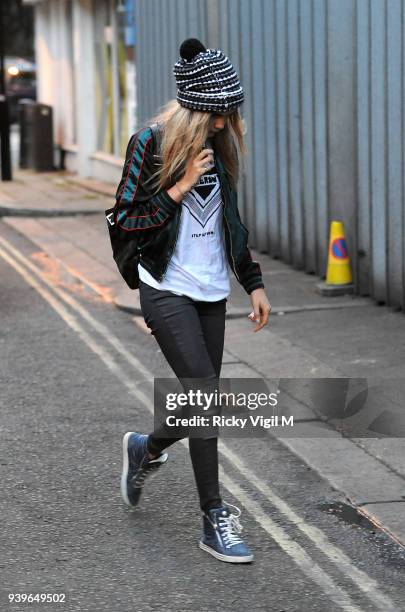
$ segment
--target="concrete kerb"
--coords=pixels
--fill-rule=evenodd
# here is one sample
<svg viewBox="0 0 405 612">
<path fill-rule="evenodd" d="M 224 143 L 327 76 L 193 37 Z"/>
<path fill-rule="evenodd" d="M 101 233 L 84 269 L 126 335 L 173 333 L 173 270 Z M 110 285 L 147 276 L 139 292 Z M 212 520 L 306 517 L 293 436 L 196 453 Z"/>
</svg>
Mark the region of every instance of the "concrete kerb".
<svg viewBox="0 0 405 612">
<path fill-rule="evenodd" d="M 40 209 L 24 208 L 6 204 L 0 204 L 0 217 L 10 216 L 29 217 L 62 217 L 84 215 L 90 215 L 99 214 L 104 211 L 93 209 L 74 209 L 68 210 L 60 208 L 61 209 Z"/>
<path fill-rule="evenodd" d="M 113 304 L 118 308 L 123 311 L 127 312 L 133 315 L 138 316 L 142 315 L 141 308 L 139 302 L 139 291 L 132 291 L 133 299 L 129 299 L 129 291 L 125 290 L 113 298 Z M 238 308 L 233 308 L 229 305 L 226 316 L 228 319 L 232 318 L 243 318 L 247 317 L 248 313 L 248 308 L 244 309 Z"/>
<path fill-rule="evenodd" d="M 81 178 L 76 175 L 68 175 L 63 178 L 68 183 L 83 188 L 84 190 L 99 194 L 104 196 L 109 197 L 115 198 L 116 192 L 116 186 L 112 184 L 90 179 Z"/>
<path fill-rule="evenodd" d="M 327 482 L 336 491 L 359 513 L 363 515 L 404 549 L 405 547 L 405 531 L 403 522 L 405 507 L 405 479 L 388 465 L 384 465 L 378 458 L 368 453 L 354 439 L 342 437 L 340 433 L 332 428 L 322 429 L 318 414 L 301 400 L 291 396 L 289 405 L 292 413 L 301 415 L 301 419 L 294 425 L 295 435 L 291 437 L 275 430 L 269 432 L 270 436 L 282 444 Z"/>
<path fill-rule="evenodd" d="M 365 301 L 360 299 L 357 301 L 352 300 L 351 302 L 336 304 L 321 304 L 302 306 L 298 307 L 292 306 L 286 306 L 272 307 L 271 316 L 278 315 L 292 314 L 297 312 L 326 310 L 353 307 L 365 307 Z M 142 315 L 140 307 L 138 294 L 134 291 L 135 300 L 129 299 L 128 291 L 125 290 L 113 298 L 113 302 L 116 307 L 124 311 L 134 315 Z M 228 303 L 226 316 L 229 319 L 246 318 L 251 308 L 248 307 L 244 308 L 233 307 Z"/>
</svg>

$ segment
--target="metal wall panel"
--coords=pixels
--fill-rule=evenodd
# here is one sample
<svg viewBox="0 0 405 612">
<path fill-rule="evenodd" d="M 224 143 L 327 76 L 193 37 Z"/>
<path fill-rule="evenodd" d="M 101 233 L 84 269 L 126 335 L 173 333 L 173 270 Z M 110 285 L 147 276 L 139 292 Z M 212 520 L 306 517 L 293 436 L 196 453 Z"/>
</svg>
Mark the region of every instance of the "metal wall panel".
<svg viewBox="0 0 405 612">
<path fill-rule="evenodd" d="M 356 201 L 355 118 L 354 111 L 356 106 L 354 93 L 355 71 L 354 40 L 355 3 L 351 0 L 342 0 L 338 3 L 328 0 L 327 7 L 327 106 L 326 110 L 328 131 L 327 138 L 328 188 L 328 226 L 330 220 L 343 221 L 345 228 L 350 257 L 353 265 L 357 251 L 356 236 L 356 218 L 355 205 Z M 353 270 L 355 283 L 357 281 Z"/>
<path fill-rule="evenodd" d="M 241 215 L 250 228 L 250 245 L 307 272 L 324 277 L 326 272 L 330 220 L 344 221 L 356 289 L 361 295 L 372 295 L 377 301 L 404 309 L 404 163 L 403 142 L 405 87 L 404 0 L 244 0 L 136 0 L 138 39 L 137 58 L 140 123 L 176 94 L 172 66 L 178 57 L 178 46 L 185 37 L 198 37 L 209 47 L 219 47 L 227 53 L 240 76 L 246 95 L 242 113 L 247 125 L 246 142 L 248 154 L 243 163 L 239 191 Z"/>
<path fill-rule="evenodd" d="M 182 40 L 188 37 L 196 37 L 206 41 L 206 8 L 204 0 L 136 0 L 135 7 L 137 38 L 136 60 L 137 66 L 138 124 L 139 127 L 147 118 L 156 113 L 158 109 L 170 99 L 176 96 L 175 80 L 172 71 L 173 65 L 178 57 L 178 48 Z"/>
<path fill-rule="evenodd" d="M 386 227 L 385 200 L 387 187 L 385 137 L 386 128 L 385 83 L 386 74 L 385 67 L 386 63 L 385 22 L 386 12 L 384 3 L 374 3 L 370 5 L 371 47 L 369 61 L 371 61 L 371 86 L 370 90 L 371 102 L 371 179 L 372 183 L 371 200 L 371 238 L 372 284 L 373 294 L 377 300 L 383 301 L 386 291 L 386 253 L 384 248 L 386 241 Z"/>
<path fill-rule="evenodd" d="M 372 295 L 378 302 L 388 304 L 398 309 L 405 310 L 404 289 L 404 104 L 405 97 L 404 82 L 404 0 L 359 0 L 356 4 L 356 42 L 355 55 L 357 64 L 356 77 L 357 158 L 358 164 L 357 199 L 358 253 L 357 268 L 359 292 Z"/>
<path fill-rule="evenodd" d="M 402 298 L 402 259 L 403 239 L 402 229 L 403 191 L 402 156 L 402 133 L 400 129 L 402 108 L 402 81 L 401 77 L 402 61 L 402 49 L 401 0 L 391 0 L 387 5 L 386 25 L 387 41 L 387 80 L 386 84 L 387 106 L 387 199 L 387 291 L 390 303 L 400 303 Z"/>
<path fill-rule="evenodd" d="M 371 77 L 371 65 L 369 61 L 370 37 L 370 27 L 369 0 L 359 0 L 357 5 L 356 26 L 356 43 L 355 52 L 357 60 L 356 64 L 355 97 L 357 101 L 358 112 L 356 114 L 356 138 L 358 143 L 356 164 L 357 174 L 357 241 L 358 255 L 356 271 L 358 280 L 358 289 L 361 294 L 367 295 L 370 290 L 371 266 L 370 248 L 371 224 L 370 212 L 371 184 L 371 166 L 370 109 L 371 102 L 369 94 Z"/>
<path fill-rule="evenodd" d="M 301 143 L 300 89 L 301 85 L 300 72 L 300 41 L 299 30 L 300 26 L 299 15 L 299 0 L 290 0 L 287 4 L 287 48 L 288 66 L 287 77 L 288 103 L 287 108 L 288 114 L 289 158 L 288 156 L 289 186 L 290 243 L 291 262 L 296 269 L 304 268 L 304 235 L 303 210 L 301 205 L 302 197 L 302 166 Z"/>
</svg>

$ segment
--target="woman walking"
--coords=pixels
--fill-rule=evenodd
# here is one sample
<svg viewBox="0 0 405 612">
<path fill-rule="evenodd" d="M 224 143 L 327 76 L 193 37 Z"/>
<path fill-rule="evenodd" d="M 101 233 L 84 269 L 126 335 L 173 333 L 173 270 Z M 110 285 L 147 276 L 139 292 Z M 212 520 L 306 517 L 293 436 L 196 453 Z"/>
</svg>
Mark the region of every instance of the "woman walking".
<svg viewBox="0 0 405 612">
<path fill-rule="evenodd" d="M 247 243 L 248 230 L 242 224 L 237 206 L 238 153 L 236 143 L 244 154 L 243 123 L 238 110 L 244 99 L 243 89 L 229 59 L 220 50 L 206 49 L 198 39 L 188 39 L 180 46 L 180 57 L 173 69 L 177 85 L 177 97 L 133 136 L 129 143 L 122 177 L 117 192 L 118 212 L 115 221 L 137 241 L 140 254 L 139 283 L 141 309 L 146 323 L 185 391 L 197 388 L 209 393 L 218 390 L 224 343 L 226 304 L 230 291 L 230 269 L 250 297 L 253 311 L 248 317 L 257 323 L 255 332 L 267 324 L 271 307 L 266 296 L 259 263 L 252 260 Z M 189 449 L 203 516 L 203 533 L 199 547 L 222 561 L 242 563 L 252 561 L 253 555 L 241 537 L 240 510 L 222 500 L 219 488 L 217 434 L 212 427 L 207 433 L 189 434 Z M 183 428 L 170 426 L 165 422 L 149 434 L 126 432 L 123 441 L 123 463 L 121 490 L 124 501 L 130 506 L 138 505 L 145 477 L 163 467 L 169 457 L 165 451 L 169 446 L 187 435 Z M 218 414 L 218 407 L 214 405 L 203 413 L 207 418 Z M 158 180 L 154 188 L 150 185 L 153 179 Z"/>
</svg>

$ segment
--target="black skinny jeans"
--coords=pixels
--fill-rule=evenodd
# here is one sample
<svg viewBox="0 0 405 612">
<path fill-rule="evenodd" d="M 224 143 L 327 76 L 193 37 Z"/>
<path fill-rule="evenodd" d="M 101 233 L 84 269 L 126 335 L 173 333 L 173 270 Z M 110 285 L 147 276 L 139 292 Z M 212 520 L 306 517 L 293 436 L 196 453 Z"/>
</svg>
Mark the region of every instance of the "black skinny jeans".
<svg viewBox="0 0 405 612">
<path fill-rule="evenodd" d="M 170 291 L 156 289 L 140 280 L 140 303 L 145 322 L 158 343 L 164 355 L 186 392 L 189 388 L 182 379 L 198 379 L 202 384 L 199 388 L 206 392 L 212 392 L 218 388 L 223 355 L 226 306 L 227 298 L 215 302 L 197 301 L 187 296 L 180 296 Z M 208 509 L 221 506 L 222 502 L 219 490 L 217 438 L 211 431 L 204 437 L 189 435 L 189 449 L 202 510 L 206 512 Z M 171 427 L 164 423 L 149 435 L 148 447 L 152 454 L 158 454 L 173 443 L 186 436 L 184 429 Z M 220 414 L 215 407 L 205 414 Z"/>
</svg>

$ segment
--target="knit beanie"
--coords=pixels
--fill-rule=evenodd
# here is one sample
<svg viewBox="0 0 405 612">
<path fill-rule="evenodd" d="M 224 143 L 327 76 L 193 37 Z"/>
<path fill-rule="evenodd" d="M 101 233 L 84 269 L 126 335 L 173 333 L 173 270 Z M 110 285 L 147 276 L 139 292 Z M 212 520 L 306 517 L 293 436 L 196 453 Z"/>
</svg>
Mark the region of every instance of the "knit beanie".
<svg viewBox="0 0 405 612">
<path fill-rule="evenodd" d="M 189 38 L 180 45 L 180 53 L 181 59 L 174 64 L 173 71 L 177 85 L 177 100 L 181 106 L 194 110 L 221 113 L 234 109 L 241 105 L 244 100 L 244 93 L 234 68 L 226 55 L 220 49 L 206 49 L 198 39 Z"/>
</svg>

